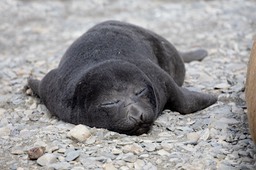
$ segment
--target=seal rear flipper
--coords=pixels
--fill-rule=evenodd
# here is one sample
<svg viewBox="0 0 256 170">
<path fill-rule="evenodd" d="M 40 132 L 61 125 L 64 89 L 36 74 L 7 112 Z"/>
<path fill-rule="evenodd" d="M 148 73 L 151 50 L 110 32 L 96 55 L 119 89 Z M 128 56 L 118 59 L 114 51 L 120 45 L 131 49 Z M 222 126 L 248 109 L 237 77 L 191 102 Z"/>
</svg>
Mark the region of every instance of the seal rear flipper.
<svg viewBox="0 0 256 170">
<path fill-rule="evenodd" d="M 183 59 L 184 62 L 187 63 L 191 62 L 192 61 L 200 61 L 204 59 L 208 54 L 209 53 L 205 50 L 203 49 L 199 49 L 197 50 L 186 52 L 179 52 L 179 53 Z"/>
<path fill-rule="evenodd" d="M 30 77 L 28 79 L 28 87 L 32 89 L 33 93 L 40 97 L 39 91 L 40 81 L 36 79 L 34 79 Z"/>
<path fill-rule="evenodd" d="M 212 95 L 207 94 L 198 92 L 190 91 L 186 89 L 181 87 L 182 88 L 179 88 L 177 96 L 176 96 L 174 100 L 174 97 L 171 103 L 169 101 L 170 108 L 171 110 L 180 112 L 182 114 L 187 114 L 195 112 L 203 109 L 217 102 L 217 97 Z"/>
</svg>

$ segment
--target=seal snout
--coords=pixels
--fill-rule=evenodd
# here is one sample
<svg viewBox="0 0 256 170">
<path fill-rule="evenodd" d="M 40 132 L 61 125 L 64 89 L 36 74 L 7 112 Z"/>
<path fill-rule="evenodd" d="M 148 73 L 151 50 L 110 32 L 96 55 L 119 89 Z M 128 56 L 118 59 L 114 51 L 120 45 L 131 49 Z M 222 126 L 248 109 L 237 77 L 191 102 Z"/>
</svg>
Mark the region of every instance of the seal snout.
<svg viewBox="0 0 256 170">
<path fill-rule="evenodd" d="M 131 105 L 129 108 L 127 117 L 131 120 L 137 122 L 135 123 L 140 123 L 145 122 L 145 114 L 143 110 L 135 106 Z"/>
</svg>

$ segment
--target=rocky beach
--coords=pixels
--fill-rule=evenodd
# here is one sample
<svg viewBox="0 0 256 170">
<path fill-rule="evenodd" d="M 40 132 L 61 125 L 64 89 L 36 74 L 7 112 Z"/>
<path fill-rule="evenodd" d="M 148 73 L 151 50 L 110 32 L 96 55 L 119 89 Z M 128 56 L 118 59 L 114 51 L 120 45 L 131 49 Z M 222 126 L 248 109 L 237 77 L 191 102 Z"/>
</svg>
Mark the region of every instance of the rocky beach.
<svg viewBox="0 0 256 170">
<path fill-rule="evenodd" d="M 40 1 L 36 0 L 1 0 L 0 5 L 0 51 L 0 169 L 7 170 L 68 169 L 75 170 L 127 170 L 131 169 L 140 170 L 186 169 L 193 170 L 214 169 L 223 170 L 256 170 L 256 148 L 249 133 L 244 92 L 248 59 L 249 59 L 251 47 L 256 34 L 256 1 L 252 0 L 172 0 L 132 0 L 128 1 L 108 0 L 51 0 Z M 151 30 L 161 35 L 174 44 L 177 49 L 186 51 L 204 47 L 210 55 L 201 62 L 195 61 L 186 64 L 186 77 L 184 86 L 190 90 L 207 92 L 218 96 L 218 102 L 204 110 L 192 114 L 184 115 L 167 110 L 157 119 L 149 133 L 138 136 L 129 136 L 102 129 L 92 128 L 81 125 L 76 126 L 59 120 L 50 114 L 46 107 L 31 92 L 27 87 L 27 78 L 32 75 L 40 80 L 49 71 L 57 66 L 65 51 L 73 41 L 97 23 L 108 20 L 118 20 L 138 25 Z"/>
</svg>

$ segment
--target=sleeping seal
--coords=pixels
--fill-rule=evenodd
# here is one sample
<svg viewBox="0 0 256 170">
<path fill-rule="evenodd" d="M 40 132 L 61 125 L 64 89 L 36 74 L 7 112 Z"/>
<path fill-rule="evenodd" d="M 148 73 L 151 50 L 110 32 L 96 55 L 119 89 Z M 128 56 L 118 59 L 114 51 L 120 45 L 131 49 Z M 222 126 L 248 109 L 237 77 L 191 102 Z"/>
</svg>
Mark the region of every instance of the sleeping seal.
<svg viewBox="0 0 256 170">
<path fill-rule="evenodd" d="M 28 80 L 28 85 L 34 93 L 38 95 L 50 112 L 60 118 L 61 120 L 75 124 L 84 124 L 93 127 L 104 128 L 121 133 L 132 135 L 139 135 L 148 132 L 155 119 L 162 113 L 163 109 L 168 109 L 185 114 L 192 113 L 205 108 L 216 102 L 216 97 L 206 94 L 190 91 L 182 87 L 185 75 L 185 69 L 183 60 L 188 62 L 194 59 L 201 60 L 208 54 L 203 50 L 198 50 L 187 53 L 179 53 L 172 44 L 162 37 L 150 31 L 134 25 L 117 21 L 108 21 L 99 24 L 90 29 L 73 43 L 68 49 L 61 60 L 59 66 L 55 69 L 50 71 L 41 81 L 30 78 Z"/>
</svg>

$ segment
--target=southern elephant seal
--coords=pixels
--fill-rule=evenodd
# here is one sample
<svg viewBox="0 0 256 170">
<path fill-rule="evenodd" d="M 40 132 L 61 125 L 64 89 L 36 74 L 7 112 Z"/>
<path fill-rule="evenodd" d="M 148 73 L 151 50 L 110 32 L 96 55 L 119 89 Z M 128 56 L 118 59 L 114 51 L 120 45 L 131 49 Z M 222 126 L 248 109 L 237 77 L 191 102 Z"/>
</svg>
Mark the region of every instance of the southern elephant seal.
<svg viewBox="0 0 256 170">
<path fill-rule="evenodd" d="M 190 91 L 182 87 L 185 75 L 185 69 L 183 61 L 200 60 L 204 58 L 208 53 L 204 50 L 198 50 L 186 53 L 179 53 L 172 44 L 162 37 L 150 31 L 134 25 L 117 21 L 107 21 L 97 25 L 90 29 L 73 43 L 68 49 L 61 60 L 59 66 L 55 69 L 50 71 L 41 81 L 30 78 L 28 80 L 28 85 L 34 93 L 38 95 L 50 112 L 58 117 L 62 120 L 75 124 L 84 124 L 93 127 L 104 128 L 121 133 L 132 135 L 138 135 L 148 132 L 155 119 L 162 113 L 163 109 L 168 109 L 185 114 L 191 113 L 205 108 L 213 104 L 217 101 L 216 97 L 211 95 Z"/>
</svg>

